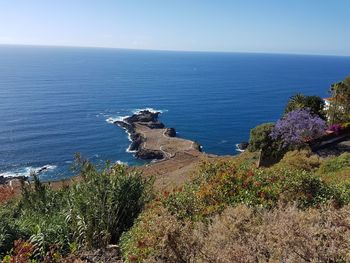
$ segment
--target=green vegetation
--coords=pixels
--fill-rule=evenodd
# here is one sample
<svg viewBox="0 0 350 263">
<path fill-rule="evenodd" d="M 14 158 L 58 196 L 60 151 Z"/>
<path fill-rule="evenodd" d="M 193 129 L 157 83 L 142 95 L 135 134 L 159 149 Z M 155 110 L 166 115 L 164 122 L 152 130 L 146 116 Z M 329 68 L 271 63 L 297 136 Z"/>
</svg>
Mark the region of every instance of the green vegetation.
<svg viewBox="0 0 350 263">
<path fill-rule="evenodd" d="M 324 103 L 323 99 L 318 96 L 306 96 L 300 93 L 291 97 L 288 102 L 285 108 L 285 114 L 296 110 L 307 109 L 309 109 L 312 114 L 317 115 L 323 119 L 327 119 L 326 118 L 324 110 L 325 103 Z"/>
<path fill-rule="evenodd" d="M 308 151 L 294 151 L 286 154 L 280 162 L 268 168 L 255 168 L 255 154 L 247 153 L 230 161 L 213 161 L 203 163 L 194 181 L 170 193 L 165 192 L 160 196 L 141 214 L 136 223 L 121 239 L 121 245 L 125 260 L 129 262 L 189 262 L 214 262 L 217 257 L 223 258 L 221 262 L 269 262 L 273 261 L 312 262 L 346 262 L 350 259 L 347 251 L 350 247 L 350 235 L 348 218 L 349 214 L 350 190 L 346 181 L 340 183 L 326 182 L 327 173 L 322 168 L 330 162 L 343 163 L 344 156 L 334 157 L 323 161 Z M 335 171 L 331 169 L 332 177 L 350 167 L 347 163 Z M 322 240 L 316 237 L 322 232 Z M 297 248 L 300 254 L 293 253 Z"/>
<path fill-rule="evenodd" d="M 328 112 L 329 118 L 331 124 L 340 123 L 345 123 L 350 121 L 350 76 L 343 81 L 336 83 L 331 86 L 330 91 L 332 98 Z"/>
<path fill-rule="evenodd" d="M 138 174 L 128 172 L 126 166 L 118 165 L 112 167 L 108 165 L 100 172 L 90 162 L 77 158 L 77 166 L 81 181 L 69 187 L 65 187 L 57 191 L 52 190 L 48 185 L 44 185 L 35 176 L 32 184 L 22 184 L 22 198 L 18 201 L 14 201 L 0 207 L 0 219 L 2 223 L 0 229 L 0 254 L 13 263 L 20 258 L 34 259 L 38 261 L 57 262 L 65 255 L 72 253 L 79 249 L 103 248 L 110 244 L 116 244 L 121 234 L 132 226 L 134 220 L 142 210 L 148 196 L 150 183 Z"/>
<path fill-rule="evenodd" d="M 250 136 L 248 150 L 252 152 L 260 151 L 262 157 L 263 155 L 264 160 L 269 160 L 266 162 L 275 162 L 279 160 L 283 155 L 286 150 L 287 149 L 283 149 L 283 145 L 281 140 L 272 140 L 271 134 L 275 126 L 275 123 L 264 123 L 254 128 L 250 131 Z"/>
<path fill-rule="evenodd" d="M 254 128 L 250 131 L 250 136 L 248 149 L 253 152 L 261 149 L 265 149 L 269 147 L 272 143 L 272 139 L 270 135 L 274 126 L 274 123 L 265 123 L 260 125 L 259 125 Z"/>
<path fill-rule="evenodd" d="M 337 157 L 332 157 L 327 160 L 321 164 L 319 171 L 321 174 L 325 174 L 329 173 L 336 172 L 346 167 L 350 167 L 350 153 L 345 153 Z"/>
</svg>

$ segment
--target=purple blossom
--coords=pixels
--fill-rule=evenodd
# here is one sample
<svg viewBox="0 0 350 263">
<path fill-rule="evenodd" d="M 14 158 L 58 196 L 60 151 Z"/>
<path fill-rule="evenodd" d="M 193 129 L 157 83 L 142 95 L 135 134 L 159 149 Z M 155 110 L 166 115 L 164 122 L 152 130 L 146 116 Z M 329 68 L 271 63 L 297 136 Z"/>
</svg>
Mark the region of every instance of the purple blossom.
<svg viewBox="0 0 350 263">
<path fill-rule="evenodd" d="M 300 144 L 308 140 L 311 140 L 321 136 L 324 134 L 326 127 L 326 122 L 317 116 L 310 113 L 310 110 L 306 109 L 302 109 L 288 112 L 282 119 L 278 120 L 272 131 L 270 135 L 272 139 L 277 140 L 282 139 L 284 147 L 295 144 Z"/>
<path fill-rule="evenodd" d="M 341 126 L 340 124 L 335 124 L 331 125 L 328 129 L 328 130 L 335 132 L 335 134 L 339 134 L 339 131 L 340 133 L 342 127 Z"/>
</svg>

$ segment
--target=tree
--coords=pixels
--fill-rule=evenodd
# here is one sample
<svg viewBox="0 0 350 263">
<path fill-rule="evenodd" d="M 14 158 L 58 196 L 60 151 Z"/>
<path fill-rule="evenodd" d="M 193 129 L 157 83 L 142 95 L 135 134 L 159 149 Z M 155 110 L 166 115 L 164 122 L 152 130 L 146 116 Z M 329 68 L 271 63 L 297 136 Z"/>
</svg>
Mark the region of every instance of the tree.
<svg viewBox="0 0 350 263">
<path fill-rule="evenodd" d="M 332 100 L 330 102 L 330 106 L 328 112 L 329 117 L 331 124 L 338 123 L 342 123 L 349 122 L 350 120 L 350 76 L 345 79 L 346 80 L 331 85 L 330 92 L 332 96 Z"/>
<path fill-rule="evenodd" d="M 273 140 L 282 140 L 283 144 L 283 147 L 294 146 L 302 145 L 305 142 L 319 137 L 323 135 L 325 131 L 326 127 L 326 122 L 318 116 L 311 113 L 310 109 L 302 109 L 288 112 L 282 119 L 278 120 L 272 131 L 270 135 Z"/>
<path fill-rule="evenodd" d="M 311 113 L 317 115 L 323 119 L 326 119 L 324 108 L 325 104 L 323 99 L 321 97 L 317 96 L 306 96 L 300 93 L 298 93 L 290 98 L 287 104 L 285 109 L 285 113 L 288 113 L 295 110 L 305 109 L 309 109 Z"/>
<path fill-rule="evenodd" d="M 274 127 L 274 123 L 265 123 L 260 125 L 259 125 L 252 129 L 250 133 L 250 138 L 249 143 L 248 150 L 252 152 L 260 151 L 260 157 L 259 166 L 261 165 L 263 166 L 272 164 L 279 161 L 283 156 L 286 151 L 282 146 L 281 140 L 273 140 L 270 135 Z"/>
<path fill-rule="evenodd" d="M 250 130 L 250 136 L 248 150 L 252 152 L 265 148 L 272 143 L 272 139 L 270 136 L 270 134 L 274 126 L 274 123 L 266 123 L 259 125 L 254 128 Z"/>
</svg>

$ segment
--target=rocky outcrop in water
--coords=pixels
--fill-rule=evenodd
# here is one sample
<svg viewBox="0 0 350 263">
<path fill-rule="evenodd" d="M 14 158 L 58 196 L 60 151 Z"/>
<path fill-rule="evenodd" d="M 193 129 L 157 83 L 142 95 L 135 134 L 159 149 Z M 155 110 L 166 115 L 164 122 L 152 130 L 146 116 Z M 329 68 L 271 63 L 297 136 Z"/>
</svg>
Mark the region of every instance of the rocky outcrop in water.
<svg viewBox="0 0 350 263">
<path fill-rule="evenodd" d="M 145 139 L 142 135 L 136 131 L 136 124 L 142 125 L 147 127 L 151 129 L 162 129 L 166 126 L 162 122 L 158 121 L 158 119 L 160 112 L 152 112 L 148 110 L 143 110 L 129 117 L 125 118 L 121 121 L 115 121 L 114 123 L 125 129 L 127 131 L 132 142 L 131 143 L 128 150 L 135 152 L 135 156 L 141 159 L 149 160 L 158 159 L 158 160 L 163 159 L 166 157 L 163 151 L 157 150 L 146 149 L 142 147 L 143 143 L 144 143 Z M 169 128 L 166 130 L 170 130 L 169 134 L 176 136 L 176 132 L 173 128 Z"/>
<path fill-rule="evenodd" d="M 131 143 L 128 150 L 135 152 L 135 156 L 141 159 L 152 160 L 168 159 L 173 157 L 178 152 L 200 151 L 200 147 L 197 143 L 187 140 L 179 138 L 176 138 L 176 132 L 174 128 L 166 128 L 164 124 L 158 120 L 160 112 L 155 112 L 147 110 L 143 110 L 129 117 L 113 122 L 123 128 L 128 132 Z"/>
<path fill-rule="evenodd" d="M 240 151 L 244 151 L 248 148 L 249 144 L 248 142 L 242 142 L 240 143 L 239 143 L 236 145 L 238 150 Z"/>
</svg>

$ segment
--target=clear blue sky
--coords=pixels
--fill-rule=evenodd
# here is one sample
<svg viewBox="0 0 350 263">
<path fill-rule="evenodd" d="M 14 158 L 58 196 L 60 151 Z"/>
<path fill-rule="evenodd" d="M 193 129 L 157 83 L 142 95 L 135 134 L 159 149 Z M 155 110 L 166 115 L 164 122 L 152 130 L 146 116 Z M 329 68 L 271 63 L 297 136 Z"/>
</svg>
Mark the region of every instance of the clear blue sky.
<svg viewBox="0 0 350 263">
<path fill-rule="evenodd" d="M 24 44 L 47 45 L 82 46 L 171 50 L 221 51 L 295 53 L 350 55 L 350 0 L 122 0 L 0 0 L 0 44 Z"/>
</svg>

